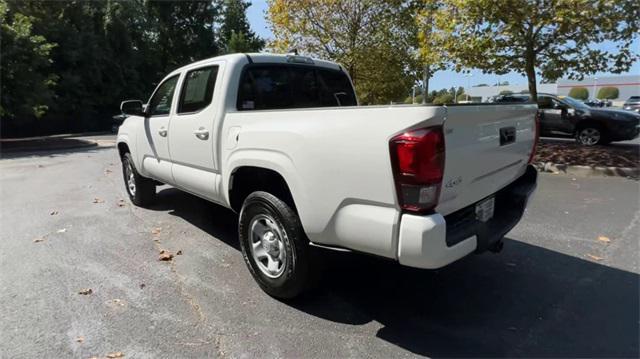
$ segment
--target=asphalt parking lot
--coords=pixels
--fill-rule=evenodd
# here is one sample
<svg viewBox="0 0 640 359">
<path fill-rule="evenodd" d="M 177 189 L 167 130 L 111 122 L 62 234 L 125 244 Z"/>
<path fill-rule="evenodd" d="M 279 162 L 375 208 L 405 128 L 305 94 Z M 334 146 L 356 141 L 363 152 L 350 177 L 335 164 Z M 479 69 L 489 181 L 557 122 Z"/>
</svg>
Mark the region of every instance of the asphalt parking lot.
<svg viewBox="0 0 640 359">
<path fill-rule="evenodd" d="M 538 190 L 522 222 L 509 234 L 503 253 L 471 256 L 442 270 L 428 271 L 400 267 L 394 263 L 366 256 L 321 252 L 326 258 L 323 280 L 315 291 L 293 304 L 276 301 L 261 292 L 246 269 L 236 239 L 236 214 L 166 186 L 160 189 L 157 204 L 149 210 L 133 207 L 126 197 L 116 150 L 112 146 L 54 153 L 15 154 L 0 161 L 0 307 L 4 316 L 0 323 L 0 357 L 22 358 L 45 357 L 101 357 L 120 352 L 127 358 L 228 357 L 444 357 L 459 356 L 510 357 L 639 357 L 639 308 L 639 182 L 619 177 L 580 178 L 540 173 Z M 161 249 L 182 253 L 169 262 L 157 260 Z M 91 295 L 78 293 L 91 288 Z"/>
</svg>

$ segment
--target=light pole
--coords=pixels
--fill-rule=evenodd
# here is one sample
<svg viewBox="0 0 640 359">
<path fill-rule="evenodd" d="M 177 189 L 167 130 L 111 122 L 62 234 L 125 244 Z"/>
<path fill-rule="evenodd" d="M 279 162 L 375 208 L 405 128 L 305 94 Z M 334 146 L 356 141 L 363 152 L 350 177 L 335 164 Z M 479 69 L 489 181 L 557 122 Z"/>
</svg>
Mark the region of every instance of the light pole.
<svg viewBox="0 0 640 359">
<path fill-rule="evenodd" d="M 594 77 L 593 90 L 593 94 L 592 98 L 595 102 L 596 97 L 597 83 L 598 78 L 596 77 Z"/>
<path fill-rule="evenodd" d="M 470 88 L 470 79 L 473 75 L 470 73 L 468 73 L 464 75 L 467 79 L 467 85 L 466 96 L 466 100 L 469 101 L 469 96 L 468 92 Z"/>
</svg>

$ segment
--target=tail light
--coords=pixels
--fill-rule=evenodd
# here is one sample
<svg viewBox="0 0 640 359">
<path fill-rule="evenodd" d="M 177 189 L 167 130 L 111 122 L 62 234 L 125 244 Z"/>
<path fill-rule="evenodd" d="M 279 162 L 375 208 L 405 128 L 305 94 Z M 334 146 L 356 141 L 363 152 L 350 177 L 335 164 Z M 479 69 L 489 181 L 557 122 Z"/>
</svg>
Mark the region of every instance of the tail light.
<svg viewBox="0 0 640 359">
<path fill-rule="evenodd" d="M 539 140 L 540 126 L 540 118 L 541 114 L 539 110 L 535 115 L 534 124 L 534 141 L 528 161 L 528 165 L 532 163 L 536 154 L 537 146 Z"/>
<path fill-rule="evenodd" d="M 390 148 L 392 168 L 399 202 L 402 209 L 408 211 L 422 213 L 433 209 L 437 206 L 444 171 L 445 153 L 444 138 L 442 126 L 436 126 L 427 128 L 412 130 L 393 137 L 390 141 Z"/>
</svg>

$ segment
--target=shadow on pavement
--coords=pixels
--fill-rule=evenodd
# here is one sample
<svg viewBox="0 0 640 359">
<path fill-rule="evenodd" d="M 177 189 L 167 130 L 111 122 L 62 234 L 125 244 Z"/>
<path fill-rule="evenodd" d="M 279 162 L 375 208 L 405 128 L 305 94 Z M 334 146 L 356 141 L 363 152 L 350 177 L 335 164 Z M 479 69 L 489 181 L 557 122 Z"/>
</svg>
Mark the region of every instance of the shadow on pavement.
<svg viewBox="0 0 640 359">
<path fill-rule="evenodd" d="M 0 152 L 0 159 L 14 159 L 26 157 L 47 157 L 51 158 L 74 153 L 93 153 L 95 152 L 113 148 L 113 146 L 98 146 L 95 142 L 87 143 L 89 141 L 78 140 L 79 141 L 84 141 L 78 145 L 74 145 L 55 147 L 44 147 L 30 148 L 24 147 L 16 148 L 7 151 L 3 148 Z M 76 141 L 72 139 L 65 139 L 65 141 Z"/>
<path fill-rule="evenodd" d="M 510 356 L 545 357 L 639 357 L 639 275 L 609 267 L 507 238 L 504 252 L 498 255 L 488 254 L 472 256 L 443 269 L 435 271 L 419 270 L 400 266 L 393 262 L 362 255 L 323 251 L 327 264 L 323 270 L 323 279 L 316 289 L 300 300 L 288 304 L 298 310 L 329 321 L 353 325 L 376 322 L 381 325 L 377 337 L 414 353 L 434 357 L 499 357 Z M 160 190 L 157 210 L 167 210 L 237 249 L 237 214 L 175 189 Z"/>
</svg>

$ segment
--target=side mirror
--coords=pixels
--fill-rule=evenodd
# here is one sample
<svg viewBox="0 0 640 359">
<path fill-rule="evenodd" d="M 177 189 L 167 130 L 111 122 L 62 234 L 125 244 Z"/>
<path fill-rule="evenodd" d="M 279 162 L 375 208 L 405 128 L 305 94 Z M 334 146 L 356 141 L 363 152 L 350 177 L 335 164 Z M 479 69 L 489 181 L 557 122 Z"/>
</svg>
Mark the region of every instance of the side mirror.
<svg viewBox="0 0 640 359">
<path fill-rule="evenodd" d="M 142 101 L 138 100 L 126 100 L 121 103 L 120 108 L 123 113 L 127 115 L 142 116 L 146 115 L 145 114 Z"/>
</svg>

